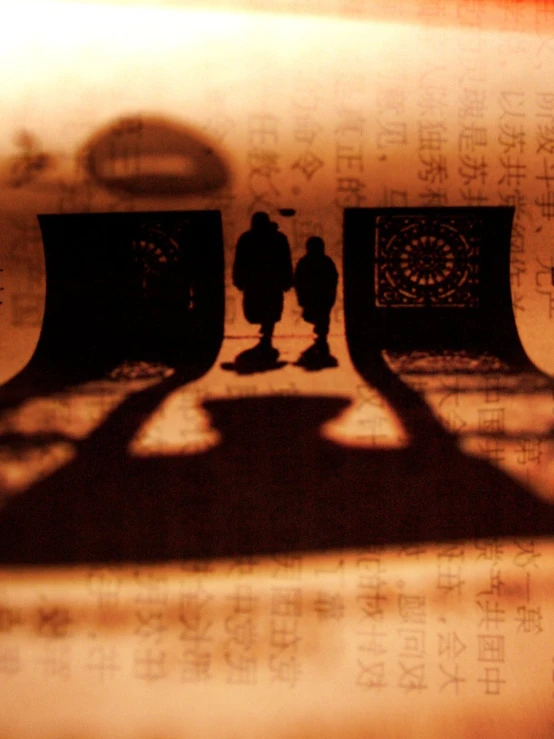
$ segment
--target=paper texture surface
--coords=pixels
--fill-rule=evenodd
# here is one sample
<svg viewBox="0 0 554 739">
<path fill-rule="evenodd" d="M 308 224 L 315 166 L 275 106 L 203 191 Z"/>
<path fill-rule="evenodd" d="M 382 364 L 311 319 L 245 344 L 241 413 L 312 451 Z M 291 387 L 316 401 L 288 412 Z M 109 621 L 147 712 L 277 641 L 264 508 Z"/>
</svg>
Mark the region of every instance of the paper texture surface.
<svg viewBox="0 0 554 739">
<path fill-rule="evenodd" d="M 19 3 L 0 30 L 3 83 L 0 149 L 0 381 L 12 381 L 33 356 L 43 324 L 48 283 L 39 215 L 130 214 L 152 235 L 162 221 L 141 214 L 220 212 L 224 261 L 224 336 L 210 368 L 185 378 L 171 363 L 124 356 L 103 375 L 63 384 L 54 372 L 4 394 L 0 422 L 0 733 L 4 737 L 397 737 L 550 736 L 552 729 L 554 650 L 551 585 L 554 482 L 552 446 L 554 167 L 554 8 L 543 2 L 360 2 L 204 4 Z M 393 349 L 366 365 L 345 330 L 347 274 L 343 261 L 344 209 L 461 209 L 512 208 L 509 278 L 515 324 L 530 364 L 516 370 L 488 352 Z M 337 298 L 330 315 L 329 348 L 336 365 L 308 369 L 297 361 L 314 337 L 291 288 L 272 339 L 280 358 L 264 371 L 242 371 L 237 358 L 257 342 L 257 326 L 248 323 L 233 275 L 236 244 L 257 210 L 267 212 L 290 243 L 293 267 L 305 253 L 307 238 L 320 236 L 339 273 Z M 367 276 L 382 309 L 419 310 L 404 257 Z M 440 310 L 476 309 L 482 276 L 471 272 L 472 247 L 455 247 L 465 260 L 457 299 L 437 291 Z M 82 284 L 64 282 L 67 315 L 78 305 Z M 76 366 L 89 349 L 78 334 L 67 335 Z M 90 293 L 90 316 L 97 317 L 107 298 L 101 288 Z M 443 247 L 441 269 L 453 271 L 452 241 Z M 102 268 L 113 286 L 119 266 L 107 256 Z M 179 247 L 179 236 L 164 234 L 164 255 Z M 378 289 L 400 270 L 405 272 L 386 293 Z M 378 240 L 366 245 L 378 262 Z"/>
</svg>

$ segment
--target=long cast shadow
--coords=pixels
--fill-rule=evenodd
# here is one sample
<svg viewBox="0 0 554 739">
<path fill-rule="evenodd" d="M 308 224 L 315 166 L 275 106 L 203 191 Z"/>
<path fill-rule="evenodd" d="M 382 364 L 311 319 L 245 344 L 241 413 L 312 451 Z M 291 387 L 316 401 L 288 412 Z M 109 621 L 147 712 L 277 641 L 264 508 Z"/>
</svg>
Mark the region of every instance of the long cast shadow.
<svg viewBox="0 0 554 739">
<path fill-rule="evenodd" d="M 412 439 L 406 448 L 390 450 L 353 449 L 323 438 L 319 427 L 348 407 L 347 399 L 336 397 L 262 397 L 209 401 L 203 404 L 222 439 L 219 446 L 197 455 L 137 458 L 128 454 L 128 444 L 142 423 L 168 394 L 188 380 L 181 373 L 127 399 L 79 448 L 76 460 L 10 502 L 0 514 L 0 561 L 4 564 L 70 564 L 84 562 L 144 562 L 364 547 L 376 545 L 512 536 L 536 536 L 554 533 L 554 509 L 489 463 L 462 453 L 451 435 L 437 421 L 423 399 L 392 372 L 378 354 L 373 356 L 361 374 L 386 397 Z"/>
<path fill-rule="evenodd" d="M 410 437 L 405 449 L 353 449 L 324 438 L 319 428 L 346 408 L 349 401 L 339 397 L 261 397 L 208 401 L 204 405 L 221 437 L 219 446 L 199 454 L 139 458 L 128 453 L 133 436 L 167 396 L 208 368 L 181 370 L 156 385 L 128 397 L 88 438 L 78 443 L 76 459 L 9 502 L 0 513 L 0 562 L 4 564 L 69 564 L 87 562 L 142 562 L 364 547 L 375 545 L 497 537 L 553 535 L 554 509 L 490 463 L 461 452 L 454 436 L 440 424 L 423 398 L 390 369 L 375 346 L 368 277 L 372 273 L 366 236 L 373 217 L 352 213 L 344 235 L 353 242 L 345 253 L 345 313 L 348 343 L 353 363 L 364 380 L 384 396 Z M 502 317 L 502 344 L 507 362 L 522 358 L 509 300 L 509 259 L 504 258 L 503 286 L 495 315 Z M 495 348 L 494 337 L 484 332 L 476 349 Z M 456 318 L 473 329 L 480 316 L 464 313 Z M 114 294 L 97 283 L 89 287 L 93 297 Z M 66 272 L 66 259 L 74 253 L 69 247 L 59 254 L 61 274 Z M 441 348 L 442 327 L 437 313 L 435 348 Z M 421 331 L 407 333 L 415 341 L 429 333 L 425 321 Z M 209 316 L 213 290 L 207 287 L 205 306 Z M 511 213 L 501 213 L 506 236 Z M 214 325 L 222 325 L 221 306 L 216 309 Z M 221 288 L 222 269 L 216 269 L 215 283 Z M 103 327 L 94 327 L 96 334 L 104 340 Z M 92 245 L 85 253 L 98 257 Z M 109 318 L 115 312 L 106 309 L 101 314 Z M 214 341 L 219 347 L 220 333 L 214 332 Z M 50 294 L 61 295 L 64 284 Z M 81 298 L 84 314 L 89 302 Z M 213 271 L 206 261 L 206 277 Z M 89 268 L 77 265 L 85 276 Z"/>
</svg>

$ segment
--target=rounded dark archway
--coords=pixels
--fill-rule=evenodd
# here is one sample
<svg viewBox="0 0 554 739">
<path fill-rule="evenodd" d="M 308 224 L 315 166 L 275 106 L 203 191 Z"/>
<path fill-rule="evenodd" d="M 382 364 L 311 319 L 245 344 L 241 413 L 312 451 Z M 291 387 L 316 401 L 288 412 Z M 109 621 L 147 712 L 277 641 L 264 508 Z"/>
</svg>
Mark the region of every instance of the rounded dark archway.
<svg viewBox="0 0 554 739">
<path fill-rule="evenodd" d="M 121 364 L 130 361 L 157 362 L 187 370 L 187 375 L 201 376 L 215 361 L 223 339 L 224 315 L 224 271 L 221 217 L 219 211 L 174 211 L 169 212 L 38 215 L 44 245 L 46 269 L 46 297 L 43 323 L 39 340 L 31 361 L 17 376 L 3 387 L 0 403 L 3 407 L 11 406 L 21 398 L 105 375 Z"/>
</svg>

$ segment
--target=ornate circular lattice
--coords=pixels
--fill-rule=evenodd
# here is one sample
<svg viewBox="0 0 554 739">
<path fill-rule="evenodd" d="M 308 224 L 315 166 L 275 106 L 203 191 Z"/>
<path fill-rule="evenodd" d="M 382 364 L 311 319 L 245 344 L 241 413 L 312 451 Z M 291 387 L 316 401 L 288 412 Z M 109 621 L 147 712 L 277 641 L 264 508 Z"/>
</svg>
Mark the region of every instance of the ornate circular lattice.
<svg viewBox="0 0 554 739">
<path fill-rule="evenodd" d="M 175 239 L 169 235 L 160 226 L 141 226 L 136 236 L 132 241 L 133 263 L 141 281 L 141 288 L 143 297 L 147 298 L 152 289 L 169 269 L 176 268 L 179 260 L 179 245 Z"/>
<path fill-rule="evenodd" d="M 379 219 L 377 235 L 377 300 L 379 305 L 390 306 L 432 306 L 471 307 L 476 305 L 477 268 L 478 245 L 472 237 L 471 228 L 464 229 L 456 219 L 443 220 L 420 217 Z"/>
</svg>

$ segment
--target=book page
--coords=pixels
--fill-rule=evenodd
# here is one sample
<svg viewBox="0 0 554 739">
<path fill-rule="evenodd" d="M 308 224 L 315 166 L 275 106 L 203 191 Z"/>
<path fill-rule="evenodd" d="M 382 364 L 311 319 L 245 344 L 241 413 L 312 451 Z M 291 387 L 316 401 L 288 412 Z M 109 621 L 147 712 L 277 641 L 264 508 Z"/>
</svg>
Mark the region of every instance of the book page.
<svg viewBox="0 0 554 739">
<path fill-rule="evenodd" d="M 3 85 L 0 143 L 0 735 L 6 739 L 92 737 L 543 737 L 552 734 L 554 659 L 550 570 L 554 560 L 553 361 L 554 121 L 554 7 L 545 2 L 444 0 L 240 3 L 20 3 L 8 11 L 0 32 Z M 309 295 L 327 270 L 325 309 Z"/>
</svg>

